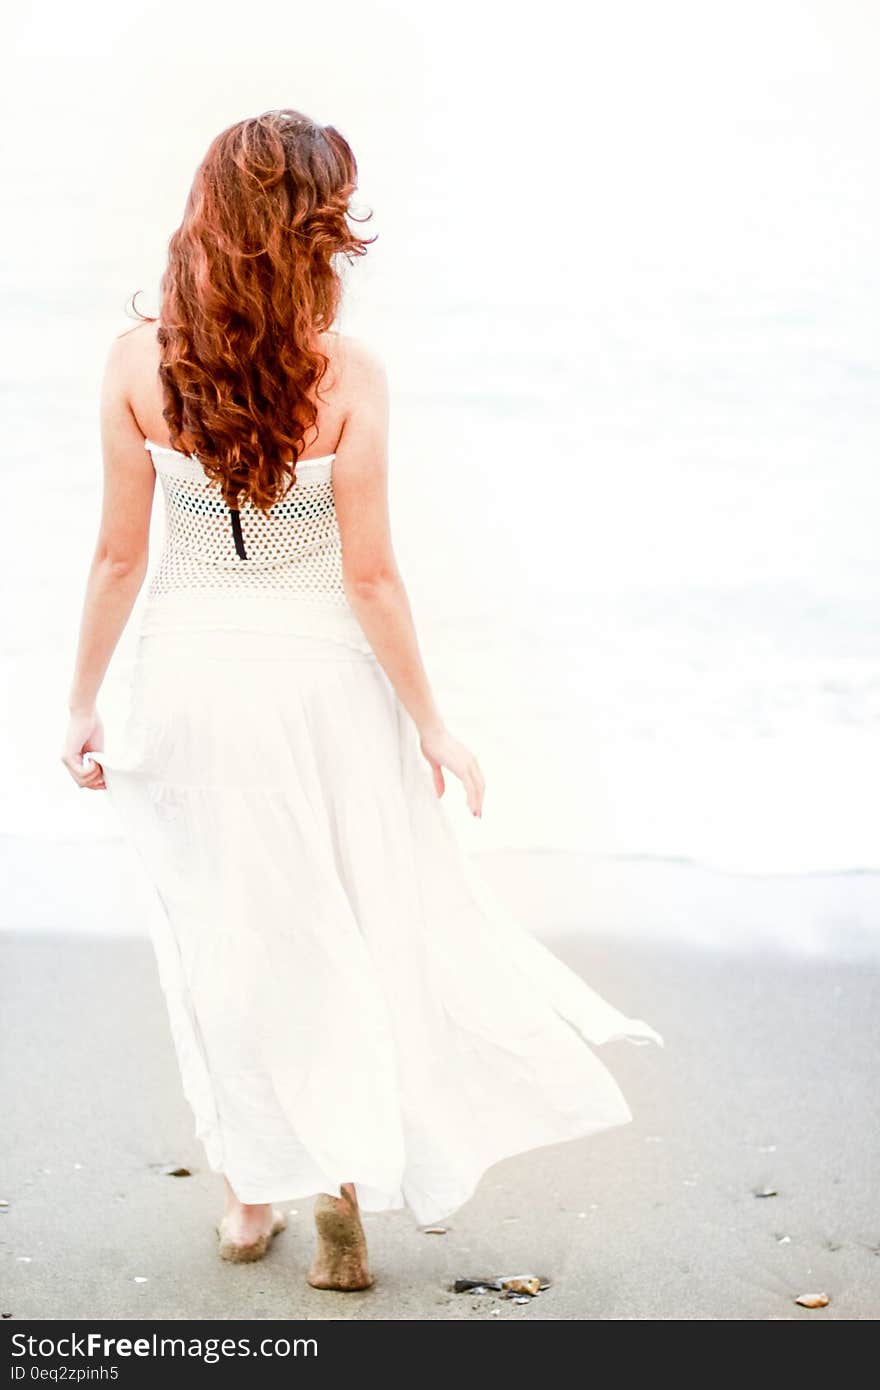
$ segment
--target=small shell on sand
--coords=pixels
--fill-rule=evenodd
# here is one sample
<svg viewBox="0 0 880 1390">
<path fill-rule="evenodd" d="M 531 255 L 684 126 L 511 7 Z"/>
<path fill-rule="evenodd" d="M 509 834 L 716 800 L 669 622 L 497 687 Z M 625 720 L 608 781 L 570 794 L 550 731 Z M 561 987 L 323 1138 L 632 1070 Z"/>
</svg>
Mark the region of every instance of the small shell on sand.
<svg viewBox="0 0 880 1390">
<path fill-rule="evenodd" d="M 541 1280 L 536 1276 L 515 1276 L 499 1280 L 501 1288 L 511 1294 L 518 1295 L 527 1295 L 533 1297 L 539 1293 L 541 1286 Z"/>
<path fill-rule="evenodd" d="M 496 1278 L 459 1278 L 454 1281 L 453 1288 L 454 1293 L 484 1293 L 492 1291 L 499 1292 L 505 1297 L 522 1296 L 535 1297 L 540 1292 L 550 1287 L 550 1281 L 538 1276 L 520 1275 L 518 1276 L 503 1276 Z"/>
<path fill-rule="evenodd" d="M 829 1305 L 830 1299 L 828 1295 L 824 1293 L 806 1293 L 799 1296 L 794 1300 L 796 1304 L 809 1309 L 815 1309 L 825 1307 Z"/>
</svg>

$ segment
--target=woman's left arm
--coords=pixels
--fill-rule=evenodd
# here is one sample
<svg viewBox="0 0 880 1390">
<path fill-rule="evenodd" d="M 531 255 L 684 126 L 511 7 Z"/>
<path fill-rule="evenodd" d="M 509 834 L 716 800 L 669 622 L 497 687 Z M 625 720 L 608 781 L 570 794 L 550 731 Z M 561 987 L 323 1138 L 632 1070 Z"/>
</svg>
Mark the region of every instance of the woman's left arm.
<svg viewBox="0 0 880 1390">
<path fill-rule="evenodd" d="M 130 615 L 147 570 L 150 520 L 156 475 L 141 432 L 130 406 L 129 391 L 135 332 L 115 340 L 108 358 L 101 392 L 101 431 L 104 466 L 104 489 L 100 527 L 86 587 L 73 680 L 69 697 L 70 718 L 61 759 L 79 786 L 99 790 L 105 785 L 100 766 L 83 766 L 83 752 L 101 748 L 103 731 L 95 702 L 109 663 Z"/>
</svg>

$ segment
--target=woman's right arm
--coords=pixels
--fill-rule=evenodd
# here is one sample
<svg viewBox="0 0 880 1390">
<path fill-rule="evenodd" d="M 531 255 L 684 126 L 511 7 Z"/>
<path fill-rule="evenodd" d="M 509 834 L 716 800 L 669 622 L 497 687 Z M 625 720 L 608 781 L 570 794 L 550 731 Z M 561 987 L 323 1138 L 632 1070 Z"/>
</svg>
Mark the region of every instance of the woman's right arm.
<svg viewBox="0 0 880 1390">
<path fill-rule="evenodd" d="M 378 660 L 418 731 L 422 752 L 431 767 L 438 797 L 444 793 L 444 767 L 464 784 L 469 810 L 478 817 L 482 814 L 484 782 L 476 757 L 446 729 L 436 704 L 421 657 L 407 593 L 393 553 L 388 503 L 388 388 L 383 364 L 360 344 L 347 339 L 343 376 L 347 413 L 333 468 L 334 497 L 342 544 L 343 577 L 347 598 Z"/>
</svg>

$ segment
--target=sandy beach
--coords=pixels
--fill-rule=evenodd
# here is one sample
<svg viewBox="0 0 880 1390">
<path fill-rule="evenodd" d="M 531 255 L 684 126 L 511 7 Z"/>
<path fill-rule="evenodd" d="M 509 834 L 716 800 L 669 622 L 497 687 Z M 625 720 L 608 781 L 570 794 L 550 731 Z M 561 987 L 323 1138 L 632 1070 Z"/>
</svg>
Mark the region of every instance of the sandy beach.
<svg viewBox="0 0 880 1390">
<path fill-rule="evenodd" d="M 7 1151 L 0 1214 L 2 1311 L 16 1319 L 162 1318 L 759 1320 L 876 1318 L 880 1313 L 880 1217 L 876 1201 L 878 1138 L 872 1095 L 878 1053 L 876 961 L 804 961 L 784 952 L 728 952 L 599 936 L 546 939 L 598 988 L 637 1016 L 649 1016 L 666 1036 L 664 1052 L 618 1043 L 603 1052 L 631 1102 L 635 1123 L 597 1138 L 517 1157 L 489 1171 L 473 1201 L 449 1219 L 446 1235 L 424 1234 L 405 1211 L 366 1218 L 377 1283 L 365 1296 L 318 1293 L 303 1282 L 311 1250 L 310 1201 L 286 1203 L 290 1227 L 260 1265 L 228 1267 L 216 1258 L 214 1230 L 220 1181 L 207 1170 L 180 1087 L 149 943 L 142 939 L 31 931 L 1 935 L 3 1004 L 2 1100 Z M 450 1291 L 454 1278 L 537 1272 L 553 1283 L 526 1305 Z M 829 1307 L 808 1312 L 793 1301 L 807 1291 L 828 1293 Z M 169 1163 L 190 1167 L 190 1178 L 165 1176 Z"/>
</svg>

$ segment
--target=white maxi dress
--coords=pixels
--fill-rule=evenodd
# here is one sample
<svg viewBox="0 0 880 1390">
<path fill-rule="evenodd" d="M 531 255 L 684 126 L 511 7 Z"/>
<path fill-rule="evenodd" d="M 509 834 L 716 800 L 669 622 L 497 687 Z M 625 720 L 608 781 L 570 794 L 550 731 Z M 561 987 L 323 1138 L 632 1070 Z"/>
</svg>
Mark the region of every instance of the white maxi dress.
<svg viewBox="0 0 880 1390">
<path fill-rule="evenodd" d="M 184 1088 L 211 1168 L 226 1174 L 241 1201 L 256 1203 L 298 1198 L 353 1182 L 365 1211 L 407 1206 L 423 1225 L 449 1214 L 470 1198 L 484 1170 L 504 1157 L 626 1123 L 632 1116 L 617 1084 L 589 1046 L 619 1038 L 661 1041 L 646 1023 L 623 1016 L 505 913 L 467 861 L 437 797 L 414 730 L 345 598 L 332 481 L 333 455 L 298 463 L 295 483 L 267 515 L 247 504 L 233 516 L 196 459 L 147 441 L 166 498 L 166 543 L 141 616 L 128 723 L 96 755 L 123 828 L 157 889 L 153 939 Z"/>
</svg>

